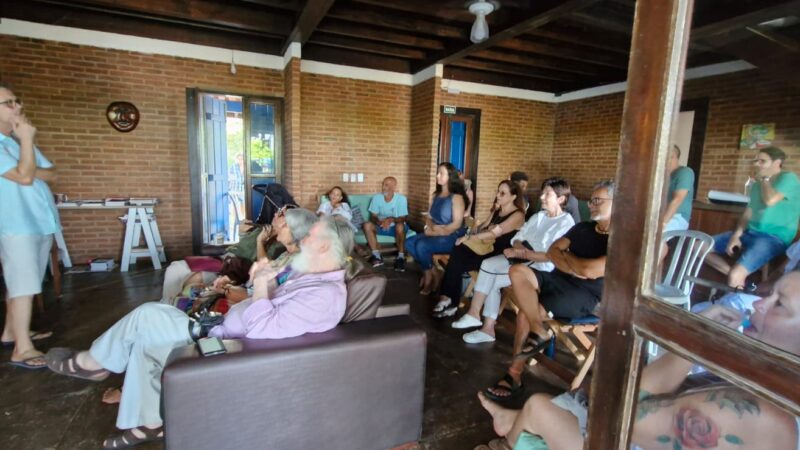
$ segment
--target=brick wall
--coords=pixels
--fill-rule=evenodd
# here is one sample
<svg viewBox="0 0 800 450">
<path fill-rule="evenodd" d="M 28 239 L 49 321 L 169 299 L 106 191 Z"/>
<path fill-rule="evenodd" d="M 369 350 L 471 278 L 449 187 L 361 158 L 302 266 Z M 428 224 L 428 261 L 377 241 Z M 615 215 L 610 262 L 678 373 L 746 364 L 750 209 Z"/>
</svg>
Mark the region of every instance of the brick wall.
<svg viewBox="0 0 800 450">
<path fill-rule="evenodd" d="M 27 114 L 38 129 L 37 144 L 58 168 L 59 178 L 53 187 L 53 192 L 65 192 L 72 198 L 99 198 L 109 196 L 156 196 L 161 201 L 155 211 L 169 258 L 181 257 L 191 252 L 190 188 L 189 184 L 186 113 L 186 87 L 198 87 L 232 93 L 244 93 L 282 97 L 284 88 L 281 72 L 240 66 L 236 75 L 230 75 L 229 64 L 105 49 L 9 36 L 0 36 L 0 75 L 15 86 L 15 93 L 24 99 Z M 123 226 L 117 218 L 121 211 L 62 211 L 65 238 L 75 261 L 80 263 L 91 257 L 120 257 Z M 105 117 L 106 105 L 117 100 L 130 101 L 138 107 L 142 116 L 137 129 L 129 133 L 119 133 L 110 127 Z"/>
<path fill-rule="evenodd" d="M 494 200 L 497 184 L 515 170 L 525 171 L 531 180 L 529 192 L 535 195 L 538 191 L 539 184 L 550 172 L 551 151 L 554 137 L 555 105 L 541 102 L 462 93 L 456 95 L 443 92 L 441 104 L 465 108 L 477 109 L 481 111 L 477 181 L 476 204 L 475 213 L 479 219 L 483 219 Z"/>
<path fill-rule="evenodd" d="M 740 192 L 748 175 L 755 152 L 738 149 L 742 125 L 748 123 L 776 123 L 776 145 L 784 149 L 789 156 L 786 167 L 790 170 L 800 171 L 800 90 L 792 74 L 768 73 L 757 70 L 751 70 L 725 75 L 688 81 L 684 89 L 683 99 L 709 98 L 709 114 L 697 198 L 705 199 L 709 188 Z M 578 195 L 584 198 L 590 194 L 591 186 L 600 179 L 614 177 L 616 169 L 624 94 L 622 93 L 558 104 L 556 112 L 555 135 L 552 162 L 552 174 L 563 175 L 569 179 Z"/>
<path fill-rule="evenodd" d="M 301 74 L 300 70 L 301 62 L 299 58 L 294 58 L 285 66 L 283 75 L 285 95 L 284 100 L 283 147 L 283 181 L 288 190 L 296 196 L 297 202 L 302 196 L 302 172 L 301 168 L 302 158 L 294 156 L 301 153 L 301 117 Z"/>
<path fill-rule="evenodd" d="M 302 94 L 302 148 L 301 152 L 302 180 L 302 193 L 298 195 L 296 185 L 293 191 L 298 201 L 310 208 L 317 208 L 319 196 L 335 185 L 340 185 L 347 193 L 375 193 L 380 191 L 383 178 L 390 175 L 397 177 L 400 192 L 409 192 L 409 151 L 411 88 L 406 86 L 304 73 L 301 78 Z M 364 183 L 342 182 L 342 172 L 364 174 Z"/>
<path fill-rule="evenodd" d="M 412 98 L 410 118 L 410 150 L 408 156 L 410 163 L 409 188 L 409 208 L 413 220 L 422 223 L 418 213 L 427 210 L 430 202 L 430 196 L 435 187 L 435 176 L 437 160 L 439 117 L 439 110 L 441 103 L 441 79 L 435 77 L 416 85 L 412 89 Z"/>
</svg>

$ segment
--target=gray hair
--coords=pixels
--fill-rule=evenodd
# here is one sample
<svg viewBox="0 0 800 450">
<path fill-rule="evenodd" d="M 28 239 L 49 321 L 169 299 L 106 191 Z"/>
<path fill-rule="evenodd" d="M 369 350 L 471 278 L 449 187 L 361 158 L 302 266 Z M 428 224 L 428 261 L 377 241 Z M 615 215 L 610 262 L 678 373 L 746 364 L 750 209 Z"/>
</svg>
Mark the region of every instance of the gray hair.
<svg viewBox="0 0 800 450">
<path fill-rule="evenodd" d="M 614 199 L 616 186 L 614 180 L 604 180 L 599 182 L 594 186 L 593 190 L 596 190 L 604 187 L 607 191 L 608 195 L 611 199 Z"/>
<path fill-rule="evenodd" d="M 340 267 L 344 267 L 351 252 L 354 246 L 354 233 L 348 221 L 343 218 L 334 216 L 324 216 L 319 221 L 324 225 L 322 235 L 331 242 L 331 252 Z"/>
<path fill-rule="evenodd" d="M 308 235 L 312 226 L 318 221 L 318 216 L 311 211 L 303 208 L 294 208 L 286 210 L 285 217 L 288 228 L 294 242 L 298 243 Z"/>
</svg>

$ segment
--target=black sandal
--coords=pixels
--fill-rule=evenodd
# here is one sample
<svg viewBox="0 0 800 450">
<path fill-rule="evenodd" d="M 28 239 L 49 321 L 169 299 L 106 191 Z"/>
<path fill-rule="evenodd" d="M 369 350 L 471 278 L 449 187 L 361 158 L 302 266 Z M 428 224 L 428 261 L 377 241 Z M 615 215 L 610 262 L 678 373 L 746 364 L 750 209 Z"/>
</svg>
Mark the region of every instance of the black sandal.
<svg viewBox="0 0 800 450">
<path fill-rule="evenodd" d="M 109 437 L 104 440 L 103 445 L 103 450 L 124 449 L 129 448 L 143 443 L 160 440 L 164 439 L 163 426 L 153 429 L 142 426 L 136 428 L 124 430 L 121 434 Z M 138 437 L 133 432 L 134 429 L 138 429 L 145 437 Z"/>
<path fill-rule="evenodd" d="M 550 343 L 555 335 L 542 337 L 532 331 L 528 336 L 521 351 L 513 357 L 516 359 L 528 359 L 543 351 Z"/>
<path fill-rule="evenodd" d="M 520 396 L 524 391 L 524 384 L 521 380 L 517 383 L 509 373 L 506 373 L 502 379 L 489 388 L 484 389 L 484 395 L 493 401 L 500 402 L 512 400 Z M 497 390 L 501 389 L 507 391 L 509 395 L 502 396 L 495 394 L 492 389 Z M 504 382 L 507 384 L 500 384 Z"/>
</svg>

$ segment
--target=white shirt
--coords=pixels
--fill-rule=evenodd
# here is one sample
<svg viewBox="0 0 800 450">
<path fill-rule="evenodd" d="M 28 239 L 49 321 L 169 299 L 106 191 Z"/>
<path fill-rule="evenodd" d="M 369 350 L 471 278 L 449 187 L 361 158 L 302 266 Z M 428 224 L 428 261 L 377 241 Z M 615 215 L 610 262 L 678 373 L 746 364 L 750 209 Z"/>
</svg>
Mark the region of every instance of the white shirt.
<svg viewBox="0 0 800 450">
<path fill-rule="evenodd" d="M 512 245 L 517 241 L 529 242 L 535 252 L 546 252 L 555 240 L 563 236 L 575 223 L 573 218 L 569 213 L 563 212 L 558 216 L 554 217 L 548 217 L 546 211 L 540 211 L 532 216 L 520 229 L 514 236 L 511 241 Z M 543 271 L 552 271 L 554 268 L 554 263 L 549 262 L 537 262 L 532 265 L 533 268 Z"/>
</svg>

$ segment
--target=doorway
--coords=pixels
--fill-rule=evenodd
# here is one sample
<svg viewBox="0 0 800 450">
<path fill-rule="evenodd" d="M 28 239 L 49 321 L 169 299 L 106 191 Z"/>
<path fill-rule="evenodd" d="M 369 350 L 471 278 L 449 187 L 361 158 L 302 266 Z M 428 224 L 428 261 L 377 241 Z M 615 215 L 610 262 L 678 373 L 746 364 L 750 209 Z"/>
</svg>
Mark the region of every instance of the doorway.
<svg viewBox="0 0 800 450">
<path fill-rule="evenodd" d="M 190 165 L 192 195 L 192 213 L 193 249 L 195 254 L 205 253 L 204 248 L 226 246 L 239 241 L 239 224 L 245 220 L 251 220 L 260 210 L 262 198 L 259 193 L 253 191 L 253 186 L 281 182 L 282 176 L 281 104 L 279 99 L 275 99 L 209 92 L 189 89 L 187 93 L 187 117 L 189 121 Z"/>
<path fill-rule="evenodd" d="M 481 111 L 477 109 L 459 108 L 448 106 L 442 106 L 440 115 L 439 146 L 438 163 L 450 162 L 463 174 L 465 182 L 469 180 L 473 192 L 477 192 L 477 176 Z M 474 218 L 475 203 L 474 199 L 470 207 L 470 213 Z"/>
</svg>

